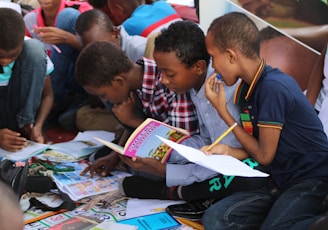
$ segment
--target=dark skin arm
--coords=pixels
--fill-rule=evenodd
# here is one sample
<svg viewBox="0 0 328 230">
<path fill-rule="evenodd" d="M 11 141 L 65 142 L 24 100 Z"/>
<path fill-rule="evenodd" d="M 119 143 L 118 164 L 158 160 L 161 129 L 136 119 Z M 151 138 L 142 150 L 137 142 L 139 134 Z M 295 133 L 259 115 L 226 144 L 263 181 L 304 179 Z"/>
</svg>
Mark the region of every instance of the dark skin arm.
<svg viewBox="0 0 328 230">
<path fill-rule="evenodd" d="M 149 158 L 133 157 L 131 158 L 126 156 L 120 155 L 121 160 L 126 164 L 133 169 L 137 171 L 143 172 L 160 177 L 161 177 L 165 178 L 166 174 L 166 167 L 165 163 L 161 163 L 161 162 L 153 158 Z"/>
<path fill-rule="evenodd" d="M 13 131 L 6 128 L 2 129 L 0 129 L 0 147 L 5 150 L 10 151 L 16 151 L 21 149 L 27 146 L 27 139 L 23 137 L 20 136 L 22 135 L 18 132 Z"/>
<path fill-rule="evenodd" d="M 306 96 L 312 105 L 314 106 L 317 99 L 322 86 L 322 81 L 324 77 L 323 72 L 324 61 L 325 59 L 327 47 L 326 45 L 324 49 L 321 53 L 321 54 L 316 61 L 310 76 L 307 89 Z"/>
<path fill-rule="evenodd" d="M 67 44 L 77 50 L 81 50 L 82 48 L 77 38 L 77 36 L 71 33 L 53 26 L 48 26 L 44 27 L 38 27 L 34 29 L 34 32 L 37 33 L 43 43 L 44 42 L 50 44 Z"/>
<path fill-rule="evenodd" d="M 88 172 L 90 172 L 90 177 L 92 177 L 96 174 L 103 176 L 108 176 L 112 170 L 116 168 L 120 160 L 120 156 L 121 154 L 114 151 L 112 151 L 107 155 L 103 157 L 99 158 L 94 162 L 92 163 L 82 171 L 80 175 L 82 176 L 86 174 Z M 130 134 L 126 129 L 125 129 L 117 144 L 121 146 L 124 146 Z"/>
<path fill-rule="evenodd" d="M 234 134 L 248 154 L 262 165 L 267 165 L 271 163 L 275 156 L 280 136 L 281 130 L 275 128 L 259 127 L 259 138 L 258 140 L 254 137 L 250 135 L 238 124 L 233 130 Z M 224 92 L 224 88 L 221 82 L 217 82 L 215 74 L 206 81 L 205 86 L 205 94 L 206 96 L 216 109 L 221 118 L 225 121 L 228 126 L 232 125 L 236 122 L 229 112 L 226 105 L 226 100 Z"/>
<path fill-rule="evenodd" d="M 54 98 L 52 87 L 51 83 L 50 76 L 46 76 L 45 82 L 43 90 L 41 104 L 38 112 L 37 115 L 36 121 L 32 129 L 31 137 L 30 139 L 35 142 L 44 143 L 44 137 L 42 133 L 42 129 L 44 122 L 46 119 L 52 107 Z"/>
<path fill-rule="evenodd" d="M 136 112 L 136 103 L 132 92 L 130 92 L 130 94 L 126 101 L 120 104 L 115 104 L 113 108 L 112 107 L 112 111 L 119 120 L 124 124 L 131 127 L 136 128 L 144 121 L 144 119 L 137 116 Z"/>
</svg>

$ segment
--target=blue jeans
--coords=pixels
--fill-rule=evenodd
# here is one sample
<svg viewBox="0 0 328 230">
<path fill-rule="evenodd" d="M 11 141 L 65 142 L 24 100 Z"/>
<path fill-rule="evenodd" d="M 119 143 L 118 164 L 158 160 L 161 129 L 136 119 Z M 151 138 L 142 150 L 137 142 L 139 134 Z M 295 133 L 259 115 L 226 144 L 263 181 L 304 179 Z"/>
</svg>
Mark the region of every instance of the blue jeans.
<svg viewBox="0 0 328 230">
<path fill-rule="evenodd" d="M 41 42 L 35 39 L 24 40 L 23 48 L 20 54 L 16 60 L 12 70 L 12 75 L 7 86 L 0 86 L 0 105 L 1 109 L 0 116 L 0 128 L 8 128 L 12 130 L 16 130 L 27 124 L 34 123 L 38 109 L 39 109 L 42 97 L 42 93 L 45 79 L 47 66 L 46 61 L 46 54 L 44 46 Z"/>
<path fill-rule="evenodd" d="M 326 201 L 326 197 L 328 193 L 328 186 L 327 177 L 324 181 L 318 178 L 304 180 L 298 183 L 291 184 L 289 187 L 280 192 L 275 186 L 269 184 L 257 190 L 236 193 L 218 202 L 209 208 L 205 213 L 203 217 L 203 224 L 206 230 L 231 229 L 248 229 L 252 230 L 257 229 L 269 230 L 270 229 L 280 230 L 293 229 L 298 230 L 307 229 L 327 211 Z"/>
<path fill-rule="evenodd" d="M 76 81 L 74 75 L 74 68 L 75 64 L 79 51 L 67 44 L 58 44 L 57 47 L 62 51 L 59 53 L 53 48 L 52 48 L 50 57 L 54 65 L 54 70 L 51 74 L 51 81 L 54 93 L 55 102 L 54 103 L 55 111 L 62 112 L 66 107 L 66 100 L 67 94 L 71 92 L 86 95 L 86 93 L 80 85 Z M 80 14 L 78 10 L 71 8 L 65 8 L 58 14 L 57 18 L 56 27 L 71 33 L 75 35 L 75 24 L 77 19 Z"/>
</svg>

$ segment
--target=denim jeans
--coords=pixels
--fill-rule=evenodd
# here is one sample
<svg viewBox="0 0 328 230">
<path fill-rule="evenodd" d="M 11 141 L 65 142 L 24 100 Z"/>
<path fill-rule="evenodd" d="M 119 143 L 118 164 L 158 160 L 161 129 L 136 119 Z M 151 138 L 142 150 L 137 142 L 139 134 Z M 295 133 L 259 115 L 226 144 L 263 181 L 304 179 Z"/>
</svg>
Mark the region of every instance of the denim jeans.
<svg viewBox="0 0 328 230">
<path fill-rule="evenodd" d="M 8 128 L 12 130 L 16 130 L 27 124 L 33 123 L 35 122 L 36 114 L 40 106 L 46 73 L 47 64 L 46 63 L 46 54 L 44 46 L 41 42 L 35 39 L 24 40 L 23 49 L 16 60 L 12 70 L 12 75 L 7 86 L 0 86 L 0 105 L 1 109 L 0 118 L 0 128 Z"/>
<path fill-rule="evenodd" d="M 218 202 L 209 208 L 205 213 L 203 217 L 203 224 L 206 230 L 231 229 L 235 230 L 240 229 L 249 229 L 253 230 L 258 229 L 268 230 L 271 229 L 280 230 L 293 229 L 298 230 L 307 229 L 327 211 L 326 201 L 326 197 L 328 193 L 328 186 L 327 177 L 324 181 L 319 178 L 313 178 L 304 180 L 298 183 L 294 183 L 284 190 L 280 191 L 274 186 L 270 184 L 257 190 L 236 193 Z"/>
<path fill-rule="evenodd" d="M 67 44 L 57 44 L 57 47 L 61 50 L 60 54 L 56 49 L 52 48 L 50 57 L 54 65 L 54 70 L 51 74 L 51 81 L 54 93 L 55 103 L 54 102 L 55 111 L 62 112 L 66 107 L 66 98 L 67 94 L 71 92 L 86 95 L 86 93 L 80 85 L 76 81 L 74 75 L 74 68 L 75 64 L 79 51 Z M 57 18 L 56 27 L 71 33 L 75 35 L 75 24 L 77 19 L 80 14 L 78 10 L 71 8 L 65 8 L 58 14 Z"/>
</svg>

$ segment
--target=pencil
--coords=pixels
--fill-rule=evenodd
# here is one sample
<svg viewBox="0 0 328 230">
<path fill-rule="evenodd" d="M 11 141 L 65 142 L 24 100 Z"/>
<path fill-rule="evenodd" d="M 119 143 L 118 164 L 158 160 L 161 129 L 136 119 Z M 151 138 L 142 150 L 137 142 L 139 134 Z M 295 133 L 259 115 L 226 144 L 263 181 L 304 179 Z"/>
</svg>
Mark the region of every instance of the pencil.
<svg viewBox="0 0 328 230">
<path fill-rule="evenodd" d="M 199 230 L 204 230 L 204 227 L 200 224 L 198 223 L 185 218 L 177 217 L 175 217 L 181 224 L 191 227 L 194 229 Z"/>
<path fill-rule="evenodd" d="M 231 126 L 220 136 L 205 150 L 208 151 L 214 146 L 217 144 L 225 137 L 237 126 L 237 122 L 236 122 Z"/>
</svg>

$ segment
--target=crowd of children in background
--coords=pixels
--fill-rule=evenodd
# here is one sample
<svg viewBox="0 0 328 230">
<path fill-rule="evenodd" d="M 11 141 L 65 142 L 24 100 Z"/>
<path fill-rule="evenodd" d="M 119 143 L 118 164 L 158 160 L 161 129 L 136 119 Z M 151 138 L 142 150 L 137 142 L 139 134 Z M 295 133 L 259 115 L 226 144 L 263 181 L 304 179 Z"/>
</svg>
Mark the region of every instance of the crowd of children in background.
<svg viewBox="0 0 328 230">
<path fill-rule="evenodd" d="M 0 147 L 6 150 L 13 151 L 23 148 L 28 140 L 44 143 L 43 130 L 53 125 L 58 125 L 64 128 L 85 130 L 102 129 L 113 131 L 120 127 L 118 144 L 124 145 L 129 136 L 146 118 L 150 117 L 186 130 L 192 135 L 182 143 L 203 150 L 205 154 L 219 154 L 232 156 L 255 168 L 270 173 L 270 178 L 248 178 L 222 175 L 190 162 L 174 151 L 166 164 L 151 158 L 126 157 L 110 150 L 93 156 L 94 160 L 82 173 L 99 174 L 106 176 L 122 161 L 132 175 L 120 180 L 120 191 L 122 196 L 150 199 L 186 200 L 186 204 L 167 207 L 167 211 L 174 215 L 193 218 L 201 218 L 205 229 L 310 229 L 327 213 L 328 177 L 327 100 L 327 50 L 325 46 L 313 69 L 306 95 L 302 91 L 299 84 L 285 73 L 265 62 L 260 53 L 261 33 L 251 19 L 242 13 L 232 12 L 213 20 L 207 32 L 203 32 L 199 25 L 191 21 L 184 21 L 166 1 L 120 0 L 92 0 L 88 2 L 57 0 L 38 0 L 39 7 L 23 16 L 17 7 L 9 3 L 0 9 L 0 105 L 3 111 L 0 116 Z M 218 136 L 234 123 L 238 124 L 226 138 L 209 150 L 206 149 Z M 17 207 L 5 185 L 0 184 L 0 188 L 8 197 L 6 201 L 15 212 Z M 4 223 L 5 213 L 0 209 L 0 225 Z M 21 229 L 22 222 L 17 222 L 17 229 Z M 222 79 L 216 79 L 219 72 Z"/>
</svg>

